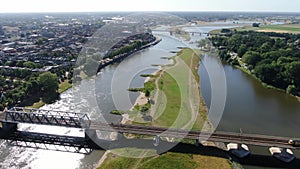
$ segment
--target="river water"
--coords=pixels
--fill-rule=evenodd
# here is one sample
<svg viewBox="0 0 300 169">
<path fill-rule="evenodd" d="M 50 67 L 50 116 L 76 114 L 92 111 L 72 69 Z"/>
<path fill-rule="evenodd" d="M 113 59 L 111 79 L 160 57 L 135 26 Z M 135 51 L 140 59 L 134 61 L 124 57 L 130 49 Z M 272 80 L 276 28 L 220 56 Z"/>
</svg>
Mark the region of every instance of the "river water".
<svg viewBox="0 0 300 169">
<path fill-rule="evenodd" d="M 52 108 L 64 110 L 74 110 L 74 103 L 76 103 L 76 108 L 89 113 L 93 120 L 103 120 L 99 113 L 104 115 L 105 119 L 109 121 L 115 121 L 121 119 L 117 116 L 111 115 L 108 112 L 116 108 L 124 110 L 130 109 L 139 93 L 131 93 L 126 90 L 130 87 L 142 87 L 145 79 L 139 76 L 140 74 L 151 73 L 158 68 L 154 64 L 166 64 L 170 61 L 160 58 L 175 55 L 169 52 L 174 51 L 186 44 L 183 40 L 174 38 L 162 33 L 159 36 L 163 39 L 158 45 L 144 50 L 129 57 L 120 63 L 108 66 L 102 70 L 100 74 L 93 80 L 84 80 L 80 85 L 80 87 L 68 90 L 61 95 L 61 100 L 51 105 L 47 105 L 43 108 Z M 294 137 L 298 137 L 299 130 L 297 125 L 300 124 L 300 104 L 295 98 L 275 90 L 264 88 L 257 80 L 235 68 L 227 64 L 223 64 L 224 71 L 226 76 L 226 84 L 227 93 L 226 102 L 222 118 L 218 126 L 214 126 L 220 131 L 228 131 L 239 132 L 241 128 L 244 133 L 251 133 Z M 76 168 L 89 169 L 94 167 L 102 156 L 103 151 L 95 151 L 89 155 L 78 154 L 63 152 L 40 150 L 16 147 L 8 147 L 6 143 L 1 141 L 0 167 L 16 169 L 21 168 L 57 168 L 72 169 Z M 208 107 L 210 107 L 211 90 L 210 79 L 206 71 L 205 66 L 215 67 L 220 62 L 216 57 L 207 55 L 202 60 L 199 71 L 201 79 L 201 90 Z M 82 131 L 66 129 L 67 128 L 51 128 L 53 133 L 58 133 L 74 135 L 83 135 Z M 46 127 L 40 127 L 23 125 L 19 127 L 25 130 L 40 131 L 49 131 L 50 129 Z M 267 148 L 251 147 L 252 153 L 265 155 L 269 154 Z M 197 31 L 204 32 L 219 28 L 221 26 L 197 27 Z M 262 168 L 254 165 L 244 165 L 245 168 Z M 95 97 L 95 103 L 91 106 L 89 102 L 91 97 Z M 74 93 L 79 90 L 84 94 L 74 97 Z M 196 35 L 192 37 L 192 41 L 203 37 Z M 296 155 L 300 157 L 298 153 Z"/>
</svg>

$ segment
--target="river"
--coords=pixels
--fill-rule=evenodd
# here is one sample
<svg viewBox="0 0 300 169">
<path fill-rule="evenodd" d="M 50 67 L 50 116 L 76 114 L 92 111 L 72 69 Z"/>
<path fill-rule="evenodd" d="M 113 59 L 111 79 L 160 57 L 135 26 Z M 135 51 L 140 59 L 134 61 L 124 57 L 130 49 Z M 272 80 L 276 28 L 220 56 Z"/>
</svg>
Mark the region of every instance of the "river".
<svg viewBox="0 0 300 169">
<path fill-rule="evenodd" d="M 266 89 L 256 80 L 250 76 L 231 66 L 224 63 L 222 64 L 226 77 L 226 81 L 227 97 L 223 115 L 221 120 L 218 126 L 216 126 L 218 131 L 228 131 L 239 132 L 240 128 L 244 133 L 252 133 L 283 136 L 294 137 L 299 137 L 297 124 L 300 124 L 300 104 L 296 99 L 290 96 L 272 89 Z M 73 93 L 80 89 L 71 89 L 65 92 L 61 96 L 61 100 L 51 105 L 47 105 L 43 108 L 53 108 L 65 110 L 73 109 L 72 104 L 80 102 L 83 106 L 78 109 L 88 112 L 93 120 L 103 120 L 99 113 L 105 114 L 105 119 L 109 121 L 115 121 L 120 119 L 118 116 L 110 115 L 109 111 L 116 108 L 125 110 L 131 108 L 139 93 L 131 93 L 126 90 L 130 87 L 142 87 L 145 79 L 139 76 L 140 74 L 151 73 L 158 68 L 152 64 L 166 64 L 170 61 L 160 58 L 174 55 L 170 51 L 178 50 L 177 47 L 184 46 L 183 40 L 180 40 L 161 34 L 162 42 L 155 46 L 139 52 L 127 58 L 121 63 L 108 66 L 102 70 L 99 76 L 94 80 L 84 80 L 79 87 L 85 92 L 74 99 Z M 85 169 L 89 169 L 95 166 L 103 153 L 103 151 L 94 151 L 91 155 L 86 155 L 62 152 L 21 148 L 19 147 L 7 147 L 7 144 L 1 141 L 0 153 L 0 164 L 1 168 L 57 168 L 72 169 L 76 168 Z M 201 79 L 201 90 L 208 107 L 210 106 L 211 90 L 209 79 L 205 66 L 215 67 L 220 61 L 215 57 L 207 55 L 202 60 L 199 71 Z M 55 128 L 51 128 L 52 132 L 56 132 L 73 135 L 82 135 L 82 131 L 74 131 L 69 129 Z M 267 148 L 254 147 L 250 146 L 253 154 L 269 155 Z M 197 30 L 204 32 L 214 29 L 220 28 L 222 26 L 207 26 L 205 27 L 198 27 Z M 31 127 L 23 125 L 19 126 L 25 130 L 29 128 L 34 131 L 50 129 L 43 127 Z M 95 100 L 94 106 L 89 106 L 90 98 L 94 96 Z M 246 164 L 244 168 L 263 168 L 258 166 Z M 196 34 L 192 39 L 204 38 Z M 114 83 L 116 78 L 123 83 Z M 119 100 L 130 100 L 121 102 Z M 296 156 L 300 157 L 297 152 Z"/>
</svg>

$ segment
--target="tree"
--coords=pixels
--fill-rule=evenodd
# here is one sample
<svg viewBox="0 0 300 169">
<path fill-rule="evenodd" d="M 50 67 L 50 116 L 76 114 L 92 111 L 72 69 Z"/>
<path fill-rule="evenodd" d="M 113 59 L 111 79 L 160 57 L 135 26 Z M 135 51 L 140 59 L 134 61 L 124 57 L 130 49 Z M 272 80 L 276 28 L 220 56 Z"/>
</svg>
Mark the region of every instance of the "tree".
<svg viewBox="0 0 300 169">
<path fill-rule="evenodd" d="M 287 93 L 290 94 L 295 94 L 297 91 L 295 85 L 289 85 L 286 90 Z"/>
<path fill-rule="evenodd" d="M 259 27 L 260 25 L 260 23 L 253 23 L 252 26 L 255 27 Z"/>
<path fill-rule="evenodd" d="M 265 42 L 265 44 L 264 42 L 260 48 L 260 52 L 262 53 L 265 53 L 271 50 L 271 44 L 269 42 Z"/>
<path fill-rule="evenodd" d="M 33 69 L 38 67 L 38 65 L 36 63 L 29 61 L 25 62 L 23 64 L 24 67 L 31 68 Z"/>
<path fill-rule="evenodd" d="M 239 48 L 237 52 L 238 56 L 241 57 L 247 52 L 247 46 L 245 44 L 241 44 L 239 47 Z"/>
<path fill-rule="evenodd" d="M 45 72 L 45 73 L 40 74 L 38 78 L 39 83 L 43 92 L 48 92 L 46 93 L 50 92 L 48 93 L 56 92 L 58 89 L 58 78 L 56 74 L 53 74 L 49 72 Z"/>
<path fill-rule="evenodd" d="M 150 96 L 150 91 L 148 90 L 145 91 L 145 96 L 148 97 Z"/>
<path fill-rule="evenodd" d="M 299 87 L 300 85 L 300 75 L 299 77 L 300 71 L 300 61 L 295 61 L 291 63 L 287 66 L 287 71 L 288 77 L 293 81 L 291 82 L 297 86 L 295 87 Z"/>
<path fill-rule="evenodd" d="M 231 30 L 229 29 L 221 29 L 221 33 L 231 33 Z"/>
<path fill-rule="evenodd" d="M 250 51 L 248 51 L 243 55 L 242 60 L 242 61 L 248 64 L 249 65 L 253 65 L 251 66 L 255 67 L 257 63 L 261 61 L 262 59 L 258 52 Z"/>
</svg>

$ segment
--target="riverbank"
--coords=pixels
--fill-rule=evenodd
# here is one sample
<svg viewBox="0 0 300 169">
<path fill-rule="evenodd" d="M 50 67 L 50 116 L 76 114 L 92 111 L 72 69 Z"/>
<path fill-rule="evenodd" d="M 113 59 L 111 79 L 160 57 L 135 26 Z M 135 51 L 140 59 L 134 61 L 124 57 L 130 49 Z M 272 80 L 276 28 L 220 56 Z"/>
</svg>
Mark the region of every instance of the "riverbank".
<svg viewBox="0 0 300 169">
<path fill-rule="evenodd" d="M 68 81 L 70 80 L 64 80 L 66 81 L 62 82 L 59 84 L 58 93 L 61 94 L 67 90 L 71 88 L 72 88 L 73 85 Z M 45 104 L 42 100 L 38 100 L 40 101 L 34 103 L 30 106 L 26 106 L 26 107 L 31 108 L 39 108 L 45 105 L 46 103 Z"/>
<path fill-rule="evenodd" d="M 287 93 L 286 90 L 284 90 L 280 88 L 278 88 L 263 82 L 251 72 L 248 68 L 242 66 L 240 65 L 245 65 L 246 64 L 239 59 L 235 58 L 239 64 L 239 65 L 234 65 L 230 63 L 226 62 L 227 63 L 236 68 L 247 74 L 256 80 L 259 81 L 262 86 L 268 89 L 272 89 L 277 91 L 280 92 L 281 92 L 293 97 L 298 100 L 299 103 L 300 101 L 300 97 L 292 94 L 291 93 Z"/>
<path fill-rule="evenodd" d="M 124 59 L 140 51 L 148 48 L 153 46 L 157 44 L 161 41 L 161 38 L 155 36 L 151 34 L 150 35 L 154 38 L 149 38 L 152 40 L 148 41 L 149 40 L 145 41 L 148 42 L 142 46 L 142 42 L 138 40 L 137 39 L 134 43 L 136 44 L 130 44 L 128 47 L 128 44 L 124 43 L 126 44 L 125 47 L 122 41 L 122 44 L 117 44 L 117 46 L 123 45 L 123 47 L 120 47 L 111 52 L 106 58 L 99 61 L 100 64 L 99 65 L 97 71 L 97 73 L 103 68 L 111 64 L 122 61 Z M 131 37 L 127 37 L 130 39 L 134 36 Z M 115 47 L 115 46 L 111 48 L 114 49 Z M 135 36 L 139 36 L 137 35 L 133 35 Z M 148 35 L 147 33 L 146 35 Z M 138 43 L 139 42 L 141 43 Z"/>
<path fill-rule="evenodd" d="M 199 83 L 200 79 L 198 74 L 199 60 L 198 54 L 195 54 L 193 50 L 189 49 L 184 49 L 175 56 L 172 57 L 173 63 L 162 67 L 153 74 L 154 76 L 146 79 L 146 83 L 150 82 L 155 86 L 155 90 L 151 91 L 149 98 L 145 97 L 143 93 L 138 97 L 134 105 L 138 105 L 141 107 L 147 101 L 153 102 L 149 111 L 147 112 L 154 118 L 147 125 L 181 128 L 185 129 L 208 130 L 212 128 L 203 129 L 204 126 L 212 126 L 209 124 L 205 125 L 207 117 L 207 108 L 200 92 L 200 87 Z M 137 159 L 121 157 L 111 154 L 105 156 L 106 160 L 101 159 L 102 165 L 98 168 L 146 168 L 149 166 L 159 168 L 166 166 L 174 168 L 206 168 L 210 166 L 214 168 L 232 168 L 226 159 L 195 154 L 168 153 L 161 155 L 157 155 L 150 157 Z M 174 161 L 174 157 L 181 159 Z M 160 163 L 160 165 L 153 165 L 156 163 Z M 162 104 L 165 106 L 160 106 Z"/>
<path fill-rule="evenodd" d="M 296 40 L 300 35 L 291 34 L 258 32 L 241 32 L 237 31 L 226 36 L 214 36 L 210 38 L 214 46 L 219 49 L 219 57 L 230 64 L 239 68 L 261 82 L 264 87 L 271 88 L 291 95 L 292 96 L 300 96 L 300 82 L 298 77 L 299 73 L 300 60 L 299 60 L 297 47 Z M 262 50 L 262 45 L 265 48 Z M 275 45 L 279 43 L 282 45 Z M 296 97 L 298 101 L 300 99 Z"/>
<path fill-rule="evenodd" d="M 272 89 L 277 91 L 280 92 L 284 93 L 293 97 L 298 100 L 299 103 L 300 101 L 300 97 L 292 94 L 290 93 L 288 93 L 284 90 L 280 88 L 275 87 L 271 85 L 269 85 L 263 82 L 252 73 L 247 69 L 243 68 L 244 67 L 234 65 L 234 67 L 239 69 L 245 73 L 249 75 L 260 82 L 262 85 L 264 87 L 268 89 Z"/>
</svg>

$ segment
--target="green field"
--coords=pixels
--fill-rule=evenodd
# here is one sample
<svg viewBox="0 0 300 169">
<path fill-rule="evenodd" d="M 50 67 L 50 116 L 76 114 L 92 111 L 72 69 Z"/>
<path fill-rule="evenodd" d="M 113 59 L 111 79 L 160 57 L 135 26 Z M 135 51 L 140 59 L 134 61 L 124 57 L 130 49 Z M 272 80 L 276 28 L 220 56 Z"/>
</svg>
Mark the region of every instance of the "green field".
<svg viewBox="0 0 300 169">
<path fill-rule="evenodd" d="M 252 30 L 260 32 L 270 32 L 287 33 L 300 33 L 300 24 L 287 24 L 283 25 L 264 25 L 258 28 L 252 27 L 243 27 L 236 29 L 239 31 L 247 31 Z"/>
<path fill-rule="evenodd" d="M 252 31 L 265 32 L 269 32 L 286 33 L 290 33 L 299 34 L 300 32 L 300 24 L 285 24 L 283 25 L 263 25 L 259 27 L 246 26 L 242 27 L 234 28 L 232 29 L 236 29 L 238 31 Z M 217 30 L 214 30 L 209 33 L 213 34 L 217 34 L 221 33 L 221 29 Z"/>
<path fill-rule="evenodd" d="M 132 158 L 118 157 L 110 153 L 105 161 L 98 169 L 122 169 L 126 168 L 131 169 L 131 168 L 140 169 L 205 169 L 209 168 L 220 169 L 230 169 L 231 167 L 227 160 L 222 158 L 197 155 L 190 154 L 170 153 L 166 153 L 162 155 L 144 158 Z"/>
<path fill-rule="evenodd" d="M 273 31 L 277 32 L 290 33 L 300 33 L 300 24 L 288 24 L 286 25 L 273 25 L 263 26 L 259 29 L 257 30 L 260 31 L 268 31 L 273 32 Z"/>
</svg>

